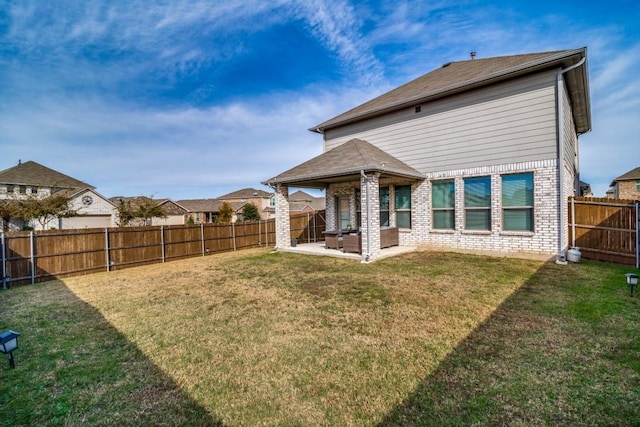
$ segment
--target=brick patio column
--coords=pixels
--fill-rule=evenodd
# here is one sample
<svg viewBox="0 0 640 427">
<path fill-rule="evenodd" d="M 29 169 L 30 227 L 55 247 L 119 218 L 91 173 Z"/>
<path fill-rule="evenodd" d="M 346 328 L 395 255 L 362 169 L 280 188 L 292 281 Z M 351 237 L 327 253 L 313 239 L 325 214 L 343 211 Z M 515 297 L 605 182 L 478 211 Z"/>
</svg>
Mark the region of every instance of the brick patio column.
<svg viewBox="0 0 640 427">
<path fill-rule="evenodd" d="M 363 262 L 369 262 L 374 260 L 379 256 L 380 250 L 380 216 L 379 212 L 380 208 L 379 195 L 379 173 L 371 173 L 360 177 L 361 191 L 362 225 L 362 250 Z M 369 225 L 372 227 L 369 231 Z"/>
<path fill-rule="evenodd" d="M 288 190 L 288 186 L 281 185 L 277 185 L 275 189 L 275 212 L 276 234 L 276 248 L 287 248 L 291 246 L 290 217 L 288 197 L 289 197 Z"/>
</svg>

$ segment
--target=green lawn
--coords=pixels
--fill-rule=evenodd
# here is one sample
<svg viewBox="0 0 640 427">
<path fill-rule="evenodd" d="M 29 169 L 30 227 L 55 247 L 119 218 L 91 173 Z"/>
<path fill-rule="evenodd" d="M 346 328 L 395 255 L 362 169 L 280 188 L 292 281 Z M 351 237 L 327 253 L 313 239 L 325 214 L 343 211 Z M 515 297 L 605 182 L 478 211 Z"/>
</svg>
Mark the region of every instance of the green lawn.
<svg viewBox="0 0 640 427">
<path fill-rule="evenodd" d="M 640 425 L 640 298 L 630 298 L 623 274 L 635 269 L 587 262 L 565 266 L 535 261 L 430 252 L 408 254 L 365 265 L 350 260 L 251 250 L 17 287 L 0 292 L 0 330 L 12 329 L 22 333 L 14 371 L 6 360 L 0 367 L 0 425 L 414 425 Z"/>
</svg>

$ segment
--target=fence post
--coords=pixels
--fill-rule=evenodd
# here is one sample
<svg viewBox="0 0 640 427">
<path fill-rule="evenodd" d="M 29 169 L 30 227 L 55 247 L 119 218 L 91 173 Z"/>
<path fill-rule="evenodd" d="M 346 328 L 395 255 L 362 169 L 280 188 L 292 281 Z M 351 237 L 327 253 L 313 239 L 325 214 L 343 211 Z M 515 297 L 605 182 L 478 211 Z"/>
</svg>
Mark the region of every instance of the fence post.
<svg viewBox="0 0 640 427">
<path fill-rule="evenodd" d="M 204 227 L 204 223 L 201 223 L 201 247 L 202 255 L 204 258 L 205 254 L 205 246 Z"/>
<path fill-rule="evenodd" d="M 2 275 L 0 275 L 0 279 L 2 280 L 3 286 L 3 290 L 6 290 L 6 265 L 6 260 L 5 239 L 5 233 L 2 231 L 0 231 L 0 241 L 2 261 Z"/>
<path fill-rule="evenodd" d="M 106 267 L 107 271 L 110 271 L 110 254 L 109 239 L 109 235 L 108 228 L 105 228 L 105 250 L 106 256 L 105 254 L 106 262 Z"/>
<path fill-rule="evenodd" d="M 30 233 L 30 255 L 31 277 L 31 284 L 35 284 L 35 247 L 34 243 L 35 238 L 34 233 L 32 230 Z"/>
<path fill-rule="evenodd" d="M 261 226 L 262 220 L 258 220 L 259 225 L 258 242 L 258 246 L 261 247 L 261 237 L 262 239 L 261 230 Z"/>
<path fill-rule="evenodd" d="M 571 206 L 572 236 L 572 247 L 576 247 L 576 242 L 575 221 L 575 198 L 571 197 Z"/>
<path fill-rule="evenodd" d="M 165 247 L 164 234 L 164 227 L 162 224 L 160 229 L 161 235 L 161 251 L 162 261 L 164 264 L 166 257 Z"/>
<path fill-rule="evenodd" d="M 235 252 L 236 250 L 236 244 L 235 227 L 235 223 L 233 222 L 231 223 L 232 231 L 233 249 Z"/>
</svg>

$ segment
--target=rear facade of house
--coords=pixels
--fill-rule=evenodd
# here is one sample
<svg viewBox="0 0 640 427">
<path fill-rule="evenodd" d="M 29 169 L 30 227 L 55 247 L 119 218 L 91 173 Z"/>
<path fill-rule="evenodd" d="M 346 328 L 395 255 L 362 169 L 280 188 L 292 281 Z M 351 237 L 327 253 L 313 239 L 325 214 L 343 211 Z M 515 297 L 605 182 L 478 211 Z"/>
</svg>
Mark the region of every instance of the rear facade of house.
<svg viewBox="0 0 640 427">
<path fill-rule="evenodd" d="M 586 48 L 573 50 L 482 59 L 445 64 L 439 69 L 310 129 L 323 135 L 325 154 L 355 139 L 365 141 L 421 173 L 424 179 L 405 178 L 378 173 L 379 179 L 368 179 L 370 195 L 377 192 L 374 216 L 381 226 L 399 227 L 400 244 L 498 253 L 538 255 L 552 257 L 567 249 L 568 243 L 566 202 L 579 188 L 578 136 L 590 130 L 590 120 Z M 363 180 L 334 181 L 326 185 L 327 228 L 340 228 L 342 205 L 349 205 L 350 219 L 362 227 L 365 202 Z M 384 171 L 385 165 L 377 165 L 379 171 Z"/>
</svg>

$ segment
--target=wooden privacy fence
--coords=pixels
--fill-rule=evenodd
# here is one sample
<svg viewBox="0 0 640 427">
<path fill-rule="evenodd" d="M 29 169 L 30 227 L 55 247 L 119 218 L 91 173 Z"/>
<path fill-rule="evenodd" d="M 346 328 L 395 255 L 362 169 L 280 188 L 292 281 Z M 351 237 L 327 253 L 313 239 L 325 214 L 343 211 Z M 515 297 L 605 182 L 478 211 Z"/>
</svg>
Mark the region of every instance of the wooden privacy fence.
<svg viewBox="0 0 640 427">
<path fill-rule="evenodd" d="M 0 233 L 0 270 L 3 289 L 9 284 L 24 284 L 103 271 L 110 271 L 140 265 L 156 263 L 197 256 L 203 256 L 255 247 L 275 245 L 275 219 L 261 221 L 232 224 L 212 224 L 89 229 L 4 233 Z M 324 229 L 324 212 L 320 212 L 291 215 L 291 236 L 299 241 L 316 241 Z"/>
<path fill-rule="evenodd" d="M 634 201 L 603 198 L 589 198 L 577 197 L 569 200 L 569 230 L 572 246 L 579 247 L 583 258 L 593 260 L 630 265 L 640 268 L 640 235 L 639 217 L 640 203 Z"/>
</svg>

